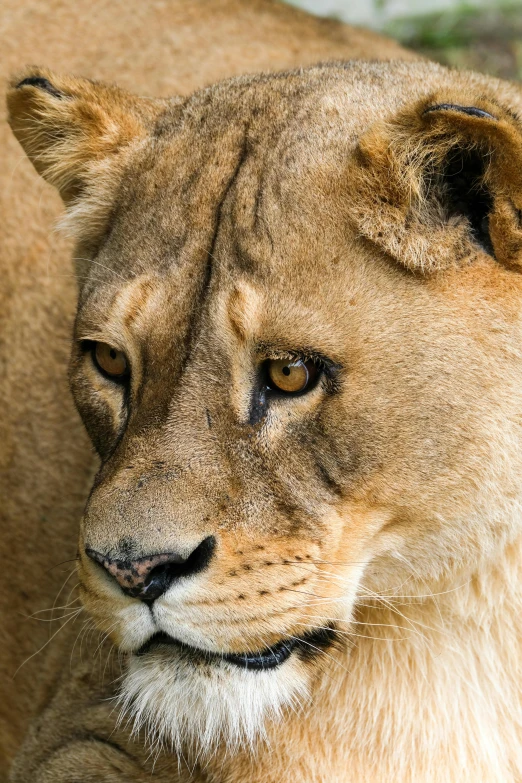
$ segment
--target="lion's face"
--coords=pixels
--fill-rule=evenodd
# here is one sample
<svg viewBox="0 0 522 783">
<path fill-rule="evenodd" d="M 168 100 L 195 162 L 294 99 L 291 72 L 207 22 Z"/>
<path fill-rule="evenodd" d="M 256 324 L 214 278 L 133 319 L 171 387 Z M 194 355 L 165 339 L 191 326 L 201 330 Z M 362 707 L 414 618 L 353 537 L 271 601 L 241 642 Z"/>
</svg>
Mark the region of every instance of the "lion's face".
<svg viewBox="0 0 522 783">
<path fill-rule="evenodd" d="M 267 717 L 310 694 L 318 672 L 347 648 L 356 603 L 392 593 L 407 581 L 414 593 L 448 588 L 512 535 L 520 502 L 521 294 L 516 227 L 509 229 L 507 173 L 481 168 L 461 140 L 470 133 L 469 150 L 480 149 L 481 133 L 493 168 L 497 146 L 515 141 L 508 114 L 493 116 L 491 99 L 469 95 L 474 83 L 431 65 L 326 67 L 283 77 L 236 80 L 169 104 L 135 106 L 127 95 L 98 96 L 95 115 L 106 136 L 112 100 L 123 128 L 121 147 L 91 155 L 77 176 L 54 175 L 68 204 L 79 243 L 81 289 L 70 377 L 76 403 L 102 460 L 82 524 L 78 559 L 83 601 L 97 623 L 130 658 L 122 697 L 126 708 L 180 745 L 194 737 L 204 748 L 223 736 L 232 743 L 255 738 Z M 13 88 L 12 124 L 28 148 L 33 138 L 16 125 L 17 100 L 58 102 L 81 100 L 82 83 L 44 77 Z M 396 170 L 406 143 L 393 152 L 401 131 L 415 137 L 404 171 Z M 456 186 L 452 168 L 457 152 L 465 174 Z M 515 96 L 504 86 L 503 103 L 512 108 Z M 388 196 L 372 206 L 373 194 L 384 188 Z M 447 88 L 447 101 L 432 99 Z M 404 206 L 401 176 L 410 201 Z"/>
</svg>

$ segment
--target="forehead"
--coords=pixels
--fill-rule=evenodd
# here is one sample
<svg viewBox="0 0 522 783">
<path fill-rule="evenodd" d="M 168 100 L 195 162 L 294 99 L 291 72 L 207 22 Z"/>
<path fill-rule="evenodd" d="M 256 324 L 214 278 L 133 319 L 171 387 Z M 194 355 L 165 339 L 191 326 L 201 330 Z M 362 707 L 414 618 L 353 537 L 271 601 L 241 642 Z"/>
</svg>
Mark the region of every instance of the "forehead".
<svg viewBox="0 0 522 783">
<path fill-rule="evenodd" d="M 152 275 L 167 291 L 178 318 L 186 318 L 202 298 L 210 283 L 231 289 L 239 279 L 254 283 L 258 291 L 270 291 L 271 300 L 302 302 L 304 310 L 316 311 L 320 303 L 349 296 L 354 270 L 348 259 L 356 259 L 359 250 L 347 219 L 346 188 L 347 164 L 363 131 L 379 117 L 395 108 L 404 91 L 401 71 L 406 65 L 351 63 L 278 76 L 243 78 L 219 84 L 165 110 L 152 134 L 137 149 L 123 177 L 112 210 L 110 230 L 92 266 L 91 277 L 83 291 L 83 302 L 106 301 L 120 297 L 123 284 Z M 409 93 L 425 90 L 432 70 L 438 67 L 430 65 Z"/>
<path fill-rule="evenodd" d="M 333 72 L 266 78 L 241 79 L 217 85 L 167 109 L 153 132 L 135 152 L 123 176 L 111 208 L 110 229 L 99 250 L 85 294 L 97 288 L 99 283 L 129 280 L 144 273 L 154 272 L 175 278 L 191 265 L 192 274 L 204 274 L 219 245 L 223 246 L 227 230 L 230 235 L 227 250 L 229 266 L 251 274 L 268 272 L 277 255 L 288 257 L 289 233 L 302 235 L 303 229 L 316 236 L 318 193 L 336 169 L 334 157 L 345 154 L 353 143 L 344 123 L 339 121 L 339 106 L 347 92 L 344 73 Z"/>
<path fill-rule="evenodd" d="M 192 98 L 183 106 L 175 106 L 161 117 L 154 132 L 136 152 L 122 180 L 113 208 L 111 231 L 103 251 L 120 273 L 148 270 L 164 271 L 177 266 L 203 249 L 211 252 L 222 228 L 232 221 L 241 251 L 236 262 L 254 272 L 254 259 L 249 257 L 247 245 L 253 237 L 259 244 L 283 240 L 288 234 L 280 229 L 281 220 L 302 230 L 315 215 L 310 208 L 327 179 L 331 190 L 336 160 L 346 155 L 353 143 L 339 119 L 339 108 L 320 80 L 313 87 L 294 76 L 283 80 L 249 81 L 220 85 Z"/>
</svg>

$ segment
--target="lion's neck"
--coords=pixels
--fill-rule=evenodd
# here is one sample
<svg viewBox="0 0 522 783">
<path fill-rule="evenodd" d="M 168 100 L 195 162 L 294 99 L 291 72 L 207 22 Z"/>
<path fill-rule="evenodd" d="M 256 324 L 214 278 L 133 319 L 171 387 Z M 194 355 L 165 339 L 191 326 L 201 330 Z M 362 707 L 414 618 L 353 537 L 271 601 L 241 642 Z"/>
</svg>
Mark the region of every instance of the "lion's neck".
<svg viewBox="0 0 522 783">
<path fill-rule="evenodd" d="M 337 728 L 339 747 L 343 746 L 350 766 L 360 771 L 353 780 L 428 783 L 469 782 L 508 783 L 522 780 L 522 715 L 520 695 L 520 679 L 522 660 L 522 540 L 508 547 L 497 562 L 439 595 L 398 602 L 392 607 L 362 609 L 358 619 L 356 645 L 348 663 L 350 675 L 339 675 Z M 351 774 L 340 775 L 338 781 L 352 781 Z"/>
</svg>

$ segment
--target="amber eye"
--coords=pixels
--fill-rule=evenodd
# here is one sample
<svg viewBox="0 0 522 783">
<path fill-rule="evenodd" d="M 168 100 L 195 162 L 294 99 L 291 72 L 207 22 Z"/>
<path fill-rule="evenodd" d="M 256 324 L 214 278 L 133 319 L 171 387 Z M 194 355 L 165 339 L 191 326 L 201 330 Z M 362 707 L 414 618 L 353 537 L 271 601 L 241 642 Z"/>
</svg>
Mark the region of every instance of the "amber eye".
<svg viewBox="0 0 522 783">
<path fill-rule="evenodd" d="M 128 373 L 128 363 L 125 354 L 106 343 L 100 342 L 95 342 L 93 348 L 93 355 L 97 366 L 105 375 L 109 376 L 115 380 L 123 379 Z"/>
<path fill-rule="evenodd" d="M 270 387 L 289 394 L 294 394 L 303 392 L 313 385 L 318 375 L 319 370 L 317 366 L 313 361 L 291 360 L 270 360 L 267 364 L 267 370 Z"/>
</svg>

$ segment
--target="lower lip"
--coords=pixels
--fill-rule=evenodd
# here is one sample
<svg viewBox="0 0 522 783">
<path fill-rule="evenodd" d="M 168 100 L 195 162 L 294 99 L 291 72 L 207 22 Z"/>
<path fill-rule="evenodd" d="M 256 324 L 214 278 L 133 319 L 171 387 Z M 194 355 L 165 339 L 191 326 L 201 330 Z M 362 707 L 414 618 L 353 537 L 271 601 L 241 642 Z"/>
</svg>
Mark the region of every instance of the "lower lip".
<svg viewBox="0 0 522 783">
<path fill-rule="evenodd" d="M 214 653 L 189 646 L 171 637 L 164 633 L 160 632 L 151 637 L 140 649 L 136 654 L 140 657 L 153 651 L 157 648 L 166 646 L 175 647 L 181 652 L 188 655 L 192 658 L 198 658 L 208 663 L 228 662 L 240 668 L 258 671 L 273 669 L 281 665 L 289 658 L 295 647 L 299 644 L 299 640 L 285 640 L 272 647 L 257 653 L 225 654 Z"/>
</svg>

